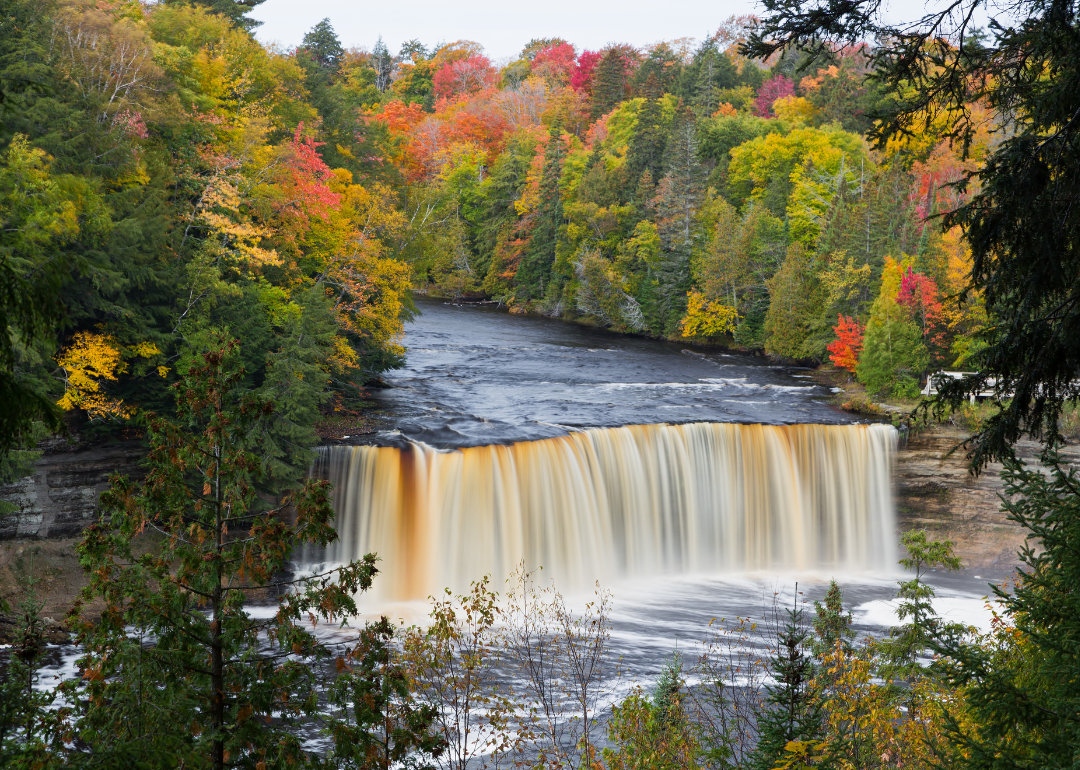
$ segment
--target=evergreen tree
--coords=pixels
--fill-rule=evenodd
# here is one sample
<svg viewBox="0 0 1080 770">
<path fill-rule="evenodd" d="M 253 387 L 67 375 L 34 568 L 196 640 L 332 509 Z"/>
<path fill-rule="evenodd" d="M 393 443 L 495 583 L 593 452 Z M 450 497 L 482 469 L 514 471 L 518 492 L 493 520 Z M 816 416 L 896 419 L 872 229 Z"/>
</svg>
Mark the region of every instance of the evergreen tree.
<svg viewBox="0 0 1080 770">
<path fill-rule="evenodd" d="M 551 128 L 545 150 L 543 170 L 539 185 L 539 205 L 527 252 L 522 259 L 515 281 L 518 287 L 518 296 L 527 299 L 537 299 L 544 296 L 551 278 L 563 216 L 562 198 L 560 186 L 565 150 L 561 123 L 557 122 Z"/>
<path fill-rule="evenodd" d="M 921 331 L 911 319 L 909 313 L 896 299 L 899 288 L 900 267 L 891 262 L 883 278 L 879 295 L 873 304 L 863 340 L 863 348 L 856 371 L 857 378 L 873 393 L 913 398 L 919 394 L 919 379 L 929 364 L 929 353 L 923 343 Z"/>
<path fill-rule="evenodd" d="M 817 353 L 811 346 L 811 334 L 824 300 L 819 274 L 819 265 L 813 254 L 797 242 L 789 245 L 783 265 L 766 283 L 769 291 L 769 304 L 764 326 L 766 352 L 792 360 L 814 358 Z"/>
<path fill-rule="evenodd" d="M 177 387 L 177 421 L 150 417 L 148 473 L 141 483 L 118 477 L 103 498 L 104 519 L 88 528 L 77 552 L 90 580 L 74 613 L 85 602 L 102 601 L 101 621 L 77 620 L 85 677 L 61 685 L 78 708 L 77 739 L 72 759 L 87 749 L 95 766 L 209 767 L 319 764 L 301 745 L 296 724 L 318 719 L 330 651 L 302 625 L 312 616 L 328 621 L 356 615 L 355 594 L 368 588 L 376 572 L 374 555 L 315 577 L 291 580 L 281 574 L 295 544 L 323 545 L 335 539 L 326 481 L 308 480 L 271 510 L 255 502 L 263 462 L 255 451 L 261 429 L 275 411 L 270 403 L 243 393 L 243 376 L 237 365 L 237 344 L 232 341 L 201 356 Z M 248 595 L 268 589 L 282 593 L 275 616 L 262 619 L 245 611 Z M 412 746 L 422 749 L 434 714 L 424 713 L 410 724 Z M 140 557 L 132 549 L 147 529 L 163 535 Z M 344 672 L 336 686 L 374 675 L 361 664 L 360 671 Z"/>
<path fill-rule="evenodd" d="M 616 47 L 608 47 L 592 73 L 592 104 L 591 115 L 594 120 L 614 109 L 627 97 L 628 67 L 624 52 Z"/>
<path fill-rule="evenodd" d="M 993 585 L 994 598 L 1000 603 L 992 634 L 972 640 L 966 628 L 940 628 L 930 647 L 941 659 L 936 668 L 951 686 L 963 689 L 968 715 L 961 719 L 955 708 L 947 708 L 948 752 L 944 757 L 950 768 L 965 770 L 1076 768 L 1080 736 L 1080 628 L 1080 479 L 1074 467 L 1052 449 L 1042 456 L 1043 467 L 1029 467 L 1015 459 L 1006 459 L 1003 475 L 1005 486 L 1002 505 L 1009 518 L 1030 533 L 1019 555 L 1022 566 L 1013 585 Z"/>
<path fill-rule="evenodd" d="M 344 50 L 329 19 L 325 18 L 305 34 L 301 44 L 301 48 L 311 62 L 317 66 L 330 72 L 337 72 L 340 68 L 344 54 Z"/>
<path fill-rule="evenodd" d="M 697 115 L 704 117 L 710 117 L 716 112 L 720 104 L 722 91 L 738 87 L 738 69 L 727 54 L 720 50 L 715 38 L 711 37 L 704 41 L 695 53 L 691 63 L 681 71 L 677 93 L 685 103 L 691 105 Z"/>
<path fill-rule="evenodd" d="M 247 18 L 247 14 L 266 1 L 264 0 L 192 0 L 191 4 L 205 7 L 209 11 L 224 17 L 237 27 L 249 32 L 260 26 L 263 22 Z M 171 4 L 186 4 L 188 0 L 165 0 Z"/>
<path fill-rule="evenodd" d="M 804 625 L 802 609 L 797 606 L 798 594 L 796 585 L 795 606 L 791 609 L 785 609 L 785 620 L 776 637 L 776 647 L 769 662 L 769 672 L 773 681 L 765 686 L 766 698 L 757 716 L 758 740 L 751 759 L 752 770 L 771 770 L 779 765 L 785 755 L 785 747 L 791 741 L 811 741 L 818 737 L 821 731 L 822 718 L 820 708 L 813 699 L 811 690 L 814 673 L 813 658 L 808 649 L 810 635 Z"/>
<path fill-rule="evenodd" d="M 882 671 L 893 678 L 909 678 L 922 669 L 919 658 L 931 648 L 935 637 L 956 629 L 943 623 L 933 608 L 934 588 L 925 582 L 924 573 L 927 569 L 939 568 L 954 572 L 962 568 L 962 561 L 953 554 L 953 542 L 946 540 L 928 541 L 925 530 L 912 530 L 901 535 L 901 542 L 908 554 L 900 560 L 900 564 L 915 575 L 909 580 L 900 581 L 897 597 L 901 600 L 896 614 L 903 623 L 891 631 L 889 639 L 882 642 L 881 647 L 886 662 Z"/>
<path fill-rule="evenodd" d="M 668 139 L 669 129 L 664 117 L 661 102 L 662 93 L 655 78 L 650 78 L 646 83 L 644 90 L 644 101 L 637 114 L 633 133 L 627 149 L 625 166 L 627 179 L 637 181 L 645 171 L 649 171 L 653 180 L 658 180 L 663 176 L 665 151 Z M 635 200 L 640 206 L 649 198 Z"/>
<path fill-rule="evenodd" d="M 44 661 L 46 642 L 40 615 L 44 602 L 37 597 L 36 584 L 42 580 L 34 574 L 34 553 L 32 549 L 19 549 L 30 551 L 28 557 L 17 556 L 13 565 L 16 569 L 22 599 L 16 608 L 15 630 L 0 681 L 0 767 L 9 768 L 47 767 L 52 756 L 50 749 L 56 738 L 53 697 L 51 692 L 39 688 L 39 669 Z M 0 614 L 12 610 L 0 597 Z"/>
<path fill-rule="evenodd" d="M 852 619 L 851 613 L 844 613 L 842 589 L 833 578 L 822 603 L 815 600 L 815 617 L 813 621 L 814 638 L 811 642 L 811 648 L 815 657 L 819 658 L 834 651 L 838 645 L 845 652 L 851 652 L 851 642 L 855 637 L 855 632 L 851 629 Z"/>
</svg>

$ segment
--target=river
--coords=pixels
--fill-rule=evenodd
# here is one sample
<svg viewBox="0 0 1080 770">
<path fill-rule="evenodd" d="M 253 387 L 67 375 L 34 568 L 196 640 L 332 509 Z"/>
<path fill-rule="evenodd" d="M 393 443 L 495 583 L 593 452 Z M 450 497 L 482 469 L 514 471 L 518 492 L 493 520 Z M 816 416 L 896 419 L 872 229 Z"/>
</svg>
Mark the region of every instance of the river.
<svg viewBox="0 0 1080 770">
<path fill-rule="evenodd" d="M 340 528 L 348 546 L 335 552 L 340 560 L 378 549 L 387 564 L 366 610 L 412 621 L 422 619 L 428 605 L 422 597 L 453 581 L 457 590 L 488 573 L 508 570 L 488 553 L 508 546 L 488 543 L 486 530 L 505 528 L 507 516 L 531 516 L 532 522 L 553 512 L 525 514 L 527 494 L 516 492 L 512 504 L 466 488 L 469 462 L 478 463 L 499 489 L 522 482 L 487 457 L 448 450 L 516 442 L 565 453 L 556 438 L 585 431 L 570 452 L 575 462 L 594 434 L 585 429 L 633 425 L 711 422 L 782 426 L 802 424 L 853 426 L 858 420 L 828 404 L 828 389 L 814 382 L 805 368 L 772 365 L 760 358 L 623 335 L 551 319 L 513 315 L 493 307 L 457 306 L 418 296 L 419 317 L 406 325 L 407 366 L 386 375 L 388 387 L 374 392 L 382 414 L 380 433 L 363 441 L 385 447 L 406 447 L 401 454 L 370 461 L 366 476 L 346 469 L 348 447 L 331 449 L 341 464 L 334 479 L 342 496 L 350 483 L 365 502 L 338 500 Z M 712 618 L 760 617 L 776 593 L 790 597 L 797 585 L 807 608 L 834 577 L 842 584 L 859 633 L 881 635 L 894 620 L 896 580 L 904 576 L 895 562 L 895 522 L 868 496 L 862 514 L 888 521 L 889 551 L 865 540 L 847 542 L 848 558 L 797 563 L 783 550 L 753 565 L 697 562 L 679 569 L 667 563 L 642 569 L 599 569 L 620 546 L 595 534 L 567 537 L 580 520 L 597 514 L 593 504 L 573 509 L 571 517 L 547 525 L 545 539 L 588 546 L 577 558 L 586 579 L 555 585 L 580 604 L 586 601 L 594 576 L 613 594 L 613 649 L 633 677 L 647 682 L 676 644 L 687 651 L 706 636 Z M 929 580 L 938 587 L 940 612 L 951 620 L 987 627 L 983 597 L 990 592 L 981 575 L 930 573 Z M 802 484 L 820 498 L 821 472 L 812 470 L 794 483 L 783 468 L 769 515 L 786 527 L 792 521 L 787 487 Z M 356 539 L 355 529 L 395 529 L 395 520 L 416 517 L 414 529 L 428 536 L 423 548 L 399 540 Z M 391 472 L 396 474 L 389 497 L 366 496 L 364 489 Z M 546 471 L 540 502 L 552 507 L 550 489 L 561 485 L 553 463 Z M 402 484 L 426 499 L 422 511 L 393 495 Z M 858 459 L 836 460 L 855 486 L 863 483 Z M 419 569 L 429 577 L 409 590 L 388 590 Z M 454 571 L 433 573 L 430 565 L 452 550 Z M 424 493 L 418 492 L 417 462 L 425 466 Z M 453 512 L 432 512 L 432 495 Z M 891 502 L 889 468 L 880 483 Z M 577 484 L 571 488 L 593 495 L 595 486 Z M 673 517 L 686 498 L 675 496 Z M 510 547 L 509 567 L 520 554 Z M 400 476 L 403 457 L 411 475 Z M 455 488 L 453 506 L 443 500 Z M 471 518 L 479 508 L 489 518 Z M 756 472 L 745 455 L 742 466 Z M 760 467 L 776 465 L 770 456 Z M 611 471 L 600 480 L 611 485 Z M 654 461 L 642 451 L 641 462 Z"/>
<path fill-rule="evenodd" d="M 420 315 L 405 326 L 406 366 L 384 376 L 389 388 L 374 390 L 374 398 L 385 413 L 378 441 L 387 444 L 403 438 L 442 448 L 470 446 L 547 438 L 582 428 L 657 423 L 682 423 L 700 421 L 777 424 L 854 422 L 853 417 L 826 404 L 828 389 L 815 383 L 806 369 L 768 365 L 764 359 L 631 336 L 552 319 L 516 315 L 488 306 L 455 306 L 436 299 L 416 297 Z"/>
<path fill-rule="evenodd" d="M 863 444 L 839 442 L 828 426 L 857 437 L 862 430 L 853 417 L 827 404 L 828 392 L 801 369 L 713 349 L 701 350 L 488 308 L 458 307 L 419 297 L 420 316 L 406 325 L 407 365 L 385 376 L 390 387 L 376 391 L 381 431 L 359 439 L 367 446 L 326 447 L 323 457 L 337 456 L 338 525 L 348 549 L 302 557 L 300 570 L 361 555 L 373 541 L 354 535 L 381 520 L 384 529 L 399 531 L 401 516 L 412 517 L 406 546 L 391 539 L 378 546 L 382 572 L 353 626 L 380 614 L 405 623 L 422 623 L 431 606 L 425 594 L 440 594 L 442 578 L 458 587 L 496 571 L 491 587 L 502 592 L 506 565 L 491 567 L 491 553 L 513 559 L 565 554 L 571 540 L 576 579 L 559 582 L 567 570 L 545 569 L 572 608 L 584 608 L 594 576 L 611 595 L 609 659 L 622 673 L 607 692 L 612 702 L 636 685 L 650 686 L 673 650 L 679 650 L 691 669 L 717 628 L 737 618 L 765 621 L 776 598 L 785 607 L 796 603 L 809 612 L 834 577 L 841 584 L 856 633 L 881 637 L 896 620 L 896 581 L 906 576 L 895 564 L 894 545 L 882 550 L 872 539 L 834 536 L 846 557 L 796 563 L 790 554 L 822 550 L 808 535 L 788 532 L 808 515 L 831 522 L 844 489 L 878 485 L 890 502 L 855 496 L 842 523 L 861 516 L 887 524 L 894 544 L 889 469 L 864 458 Z M 720 480 L 697 496 L 715 495 L 726 486 L 758 483 L 760 474 L 776 474 L 753 515 L 771 520 L 766 541 L 795 543 L 752 563 L 720 554 L 694 562 L 685 553 L 719 551 L 686 528 L 687 495 L 672 494 L 655 503 L 654 486 L 689 487 L 701 475 Z M 929 572 L 937 593 L 934 606 L 945 619 L 988 629 L 987 581 L 977 574 Z M 535 501 L 516 489 L 511 502 L 468 492 L 489 477 L 501 488 L 523 483 L 522 470 L 491 472 L 491 458 L 532 451 L 584 465 L 573 485 L 558 477 L 569 465 L 545 464 Z M 773 437 L 750 454 L 729 456 L 699 447 L 707 471 L 680 476 L 678 443 L 688 435 L 715 434 L 714 422 L 744 424 L 732 440 L 745 446 L 753 433 Z M 599 569 L 627 545 L 601 526 L 618 509 L 656 526 L 658 549 Z M 506 526 L 513 517 L 532 517 L 532 531 L 559 544 L 529 553 L 527 536 L 491 543 L 485 531 Z M 74 648 L 54 648 L 40 680 L 43 688 L 76 674 Z M 366 494 L 393 471 L 392 488 L 417 491 L 418 461 L 426 470 L 422 504 Z M 633 484 L 636 475 L 645 490 L 635 506 L 601 494 L 606 484 Z M 809 422 L 814 436 L 833 436 L 813 450 L 783 448 Z M 598 447 L 613 435 L 638 464 L 606 460 Z M 569 489 L 570 515 L 560 518 L 545 489 Z M 346 643 L 355 632 L 321 624 L 316 631 L 334 645 Z M 347 453 L 384 463 L 368 463 L 369 477 L 348 470 Z M 567 532 L 592 518 L 600 523 L 589 534 L 567 538 Z M 708 522 L 714 511 L 698 499 L 696 517 Z M 731 503 L 717 515 L 751 516 L 750 504 L 732 514 Z M 741 525 L 714 531 L 720 545 Z M 822 462 L 848 478 L 829 482 Z M 458 458 L 474 458 L 472 482 Z M 677 518 L 682 523 L 676 539 L 665 525 Z M 440 559 L 453 564 L 455 572 L 433 570 Z M 668 444 L 650 444 L 642 438 L 660 434 Z M 622 425 L 652 427 L 619 434 Z M 827 454 L 846 445 L 847 459 Z M 450 487 L 458 489 L 452 506 L 445 499 Z M 348 488 L 363 504 L 341 498 Z M 797 452 L 819 452 L 810 463 Z M 422 570 L 429 582 L 409 580 Z M 586 505 L 570 498 L 593 497 Z M 593 465 L 611 465 L 601 474 Z"/>
</svg>

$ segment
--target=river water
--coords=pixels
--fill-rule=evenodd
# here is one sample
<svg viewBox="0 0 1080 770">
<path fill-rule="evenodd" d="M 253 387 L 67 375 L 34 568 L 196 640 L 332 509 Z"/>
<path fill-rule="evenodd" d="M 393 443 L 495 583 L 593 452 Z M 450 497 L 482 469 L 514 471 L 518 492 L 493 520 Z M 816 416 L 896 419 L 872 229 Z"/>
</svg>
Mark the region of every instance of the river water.
<svg viewBox="0 0 1080 770">
<path fill-rule="evenodd" d="M 630 336 L 551 319 L 514 315 L 493 307 L 457 306 L 418 296 L 419 317 L 406 325 L 406 366 L 384 376 L 390 388 L 373 391 L 376 400 L 385 413 L 378 442 L 390 443 L 405 438 L 441 448 L 471 446 L 546 438 L 589 427 L 706 421 L 775 424 L 852 422 L 854 418 L 824 403 L 829 391 L 813 381 L 805 368 L 770 366 L 763 359 Z"/>
<path fill-rule="evenodd" d="M 804 423 L 843 425 L 857 420 L 828 404 L 828 389 L 814 382 L 805 368 L 772 365 L 760 358 L 617 334 L 551 319 L 513 315 L 493 307 L 455 306 L 436 299 L 416 297 L 420 315 L 406 326 L 407 366 L 384 377 L 390 387 L 374 392 L 382 413 L 380 433 L 364 441 L 388 447 L 416 442 L 442 450 L 552 438 L 589 428 L 661 423 L 728 422 L 785 425 Z M 713 618 L 762 617 L 776 593 L 791 598 L 797 583 L 804 604 L 822 596 L 831 577 L 840 581 L 859 633 L 881 636 L 894 621 L 896 581 L 904 575 L 895 563 L 875 563 L 871 569 L 801 568 L 779 566 L 737 574 L 727 571 L 641 576 L 625 575 L 602 586 L 613 593 L 613 649 L 635 681 L 649 682 L 674 647 L 687 650 L 706 637 Z M 930 573 L 929 580 L 938 587 L 938 611 L 948 619 L 987 628 L 989 620 L 984 598 L 990 592 L 985 575 Z M 366 609 L 410 622 L 421 620 L 428 603 L 377 601 Z M 581 593 L 569 598 L 583 604 L 589 595 Z"/>
<path fill-rule="evenodd" d="M 388 447 L 416 447 L 412 442 L 442 450 L 554 438 L 585 429 L 663 423 L 726 422 L 775 425 L 806 423 L 841 425 L 856 421 L 827 404 L 828 390 L 814 382 L 805 369 L 770 365 L 762 359 L 621 335 L 543 318 L 515 316 L 492 308 L 458 307 L 419 297 L 420 316 L 406 326 L 407 365 L 385 376 L 389 387 L 374 392 L 380 412 L 380 433 L 363 437 L 364 443 Z M 624 574 L 602 585 L 612 595 L 610 657 L 623 673 L 612 694 L 613 699 L 634 685 L 650 686 L 673 650 L 678 649 L 691 665 L 718 624 L 740 617 L 764 620 L 778 595 L 784 607 L 796 601 L 812 614 L 812 600 L 822 598 L 830 578 L 838 579 L 860 636 L 883 636 L 896 620 L 896 581 L 905 576 L 895 564 L 881 563 L 857 570 L 776 565 L 735 574 L 725 570 L 646 575 Z M 927 580 L 937 588 L 936 610 L 946 619 L 987 629 L 991 617 L 985 606 L 989 575 L 930 573 Z M 381 599 L 364 603 L 364 616 L 353 621 L 353 627 L 381 614 L 405 623 L 422 623 L 431 605 L 426 601 Z M 76 649 L 54 648 L 40 684 L 45 687 L 75 674 Z M 317 631 L 333 644 L 347 643 L 355 632 L 320 625 Z M 570 607 L 583 607 L 591 595 L 577 589 L 564 591 Z"/>
</svg>

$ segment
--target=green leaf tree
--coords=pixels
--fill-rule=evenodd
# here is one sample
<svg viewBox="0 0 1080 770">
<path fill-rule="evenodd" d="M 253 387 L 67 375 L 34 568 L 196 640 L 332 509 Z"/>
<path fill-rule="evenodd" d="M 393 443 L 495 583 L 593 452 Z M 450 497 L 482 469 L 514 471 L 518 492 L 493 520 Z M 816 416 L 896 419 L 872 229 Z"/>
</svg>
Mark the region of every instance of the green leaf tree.
<svg viewBox="0 0 1080 770">
<path fill-rule="evenodd" d="M 942 629 L 931 648 L 942 658 L 937 669 L 947 683 L 963 690 L 970 719 L 950 708 L 946 716 L 949 767 L 961 770 L 1075 768 L 1080 736 L 1080 604 L 1080 480 L 1075 469 L 1064 464 L 1061 456 L 1051 450 L 1043 456 L 1044 468 L 1028 467 L 1013 459 L 1005 462 L 1003 507 L 1010 519 L 1031 533 L 1019 556 L 1022 566 L 1012 587 L 994 586 L 995 598 L 1000 604 L 991 633 L 974 640 L 960 628 Z"/>
<path fill-rule="evenodd" d="M 872 393 L 911 398 L 918 397 L 920 377 L 929 365 L 930 359 L 919 328 L 911 319 L 909 311 L 897 302 L 902 266 L 888 259 L 878 297 L 872 306 L 863 341 L 863 348 L 856 371 L 857 377 Z"/>
<path fill-rule="evenodd" d="M 962 561 L 953 554 L 953 542 L 946 540 L 928 540 L 925 530 L 912 530 L 901 535 L 901 542 L 908 554 L 899 560 L 902 567 L 915 573 L 911 579 L 899 582 L 897 614 L 902 623 L 891 632 L 890 639 L 881 641 L 881 649 L 886 661 L 883 670 L 890 678 L 909 678 L 924 668 L 918 659 L 930 649 L 933 638 L 946 630 L 946 625 L 933 609 L 934 588 L 925 581 L 925 571 L 934 568 L 956 571 L 962 568 Z"/>
<path fill-rule="evenodd" d="M 795 606 L 784 610 L 784 619 L 777 633 L 769 669 L 773 682 L 765 686 L 766 696 L 757 716 L 758 738 L 751 760 L 753 770 L 770 770 L 778 765 L 785 755 L 785 749 L 791 741 L 812 741 L 820 736 L 822 719 L 820 708 L 813 699 L 812 687 L 815 669 L 810 649 L 810 634 L 804 623 L 803 612 L 797 605 L 799 595 L 796 587 Z"/>
</svg>

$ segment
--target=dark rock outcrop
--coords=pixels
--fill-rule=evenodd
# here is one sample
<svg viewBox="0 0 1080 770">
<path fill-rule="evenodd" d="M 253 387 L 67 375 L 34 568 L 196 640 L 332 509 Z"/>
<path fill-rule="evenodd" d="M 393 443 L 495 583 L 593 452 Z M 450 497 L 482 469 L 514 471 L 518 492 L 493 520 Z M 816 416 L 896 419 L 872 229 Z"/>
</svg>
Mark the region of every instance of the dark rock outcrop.
<svg viewBox="0 0 1080 770">
<path fill-rule="evenodd" d="M 101 492 L 108 488 L 108 478 L 115 473 L 138 475 L 140 470 L 138 464 L 145 454 L 145 447 L 139 440 L 99 446 L 80 447 L 73 449 L 47 449 L 37 463 L 33 474 L 7 486 L 0 487 L 0 498 L 15 505 L 18 511 L 0 519 L 0 539 L 27 538 L 36 539 L 69 537 L 79 534 L 93 519 Z"/>
</svg>

